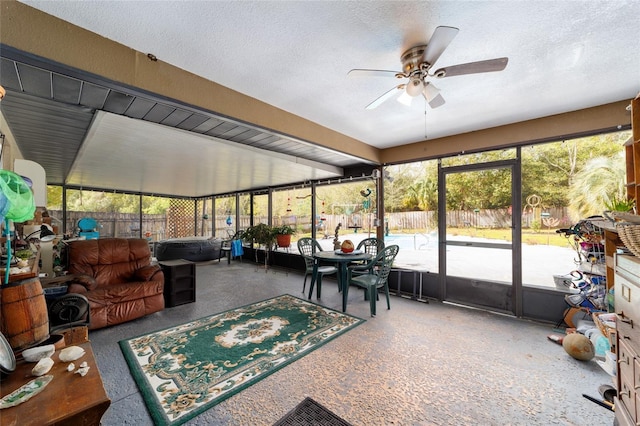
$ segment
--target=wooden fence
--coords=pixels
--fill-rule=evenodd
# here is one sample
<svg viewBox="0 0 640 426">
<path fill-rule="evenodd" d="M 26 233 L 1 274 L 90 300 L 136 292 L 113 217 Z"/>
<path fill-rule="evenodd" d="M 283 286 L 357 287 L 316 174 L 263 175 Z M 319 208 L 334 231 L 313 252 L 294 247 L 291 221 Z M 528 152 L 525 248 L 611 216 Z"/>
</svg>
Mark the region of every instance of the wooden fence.
<svg viewBox="0 0 640 426">
<path fill-rule="evenodd" d="M 146 237 L 154 241 L 158 241 L 167 238 L 173 238 L 166 235 L 167 223 L 167 215 L 143 215 L 143 226 L 140 230 L 140 214 L 105 212 L 87 212 L 67 211 L 66 232 L 69 235 L 77 235 L 79 231 L 78 223 L 81 219 L 90 217 L 96 221 L 98 226 L 95 231 L 99 232 L 101 237 L 123 237 L 127 238 L 140 237 Z M 50 216 L 54 218 L 53 224 L 58 226 L 62 233 L 62 211 L 49 211 Z"/>
<path fill-rule="evenodd" d="M 139 214 L 104 212 L 87 212 L 67 211 L 67 235 L 78 235 L 78 220 L 88 217 L 95 219 L 98 224 L 98 231 L 101 237 L 143 237 L 153 241 L 159 241 L 164 239 L 193 236 L 195 228 L 199 230 L 198 234 L 209 237 L 213 235 L 210 229 L 215 229 L 215 237 L 225 238 L 236 230 L 235 222 L 227 226 L 226 217 L 216 216 L 215 223 L 211 224 L 211 219 L 200 219 L 202 223 L 194 225 L 194 216 L 188 208 L 187 213 L 178 215 L 173 209 L 166 214 L 142 215 L 142 229 L 140 225 L 140 218 Z M 352 232 L 375 232 L 374 219 L 373 214 L 346 214 L 330 215 L 316 216 L 315 223 L 318 237 L 332 237 L 338 224 L 341 224 L 340 234 Z M 507 209 L 487 210 L 477 211 L 451 211 L 447 213 L 447 223 L 452 227 L 507 228 L 511 226 L 511 215 Z M 388 213 L 385 217 L 385 232 L 398 232 L 419 230 L 426 231 L 437 229 L 437 214 L 433 211 L 417 211 L 413 212 Z M 547 210 L 542 217 L 539 212 L 526 212 L 523 216 L 523 228 L 539 227 L 551 229 L 570 226 L 572 223 L 568 218 L 566 207 Z M 309 216 L 288 216 L 274 217 L 274 225 L 289 224 L 302 234 L 310 234 L 313 219 Z M 54 224 L 62 229 L 61 221 L 54 218 L 62 218 L 62 211 L 48 211 L 54 219 Z M 250 223 L 250 216 L 241 216 L 238 229 L 246 229 Z M 267 223 L 267 217 L 255 217 L 255 223 Z M 176 226 L 177 220 L 182 225 Z"/>
<path fill-rule="evenodd" d="M 511 228 L 511 215 L 508 209 L 487 209 L 477 211 L 451 211 L 447 213 L 447 223 L 452 227 L 503 228 Z M 356 231 L 361 232 L 371 230 L 375 233 L 374 218 L 373 214 L 347 214 L 333 215 L 328 214 L 316 218 L 317 236 L 333 236 L 338 223 L 342 224 L 340 234 Z M 419 230 L 423 231 L 437 229 L 437 214 L 433 211 L 416 211 L 412 212 L 387 213 L 385 217 L 385 231 L 396 232 Z M 530 228 L 539 226 L 543 228 L 569 227 L 572 223 L 568 217 L 567 208 L 553 208 L 545 211 L 544 217 L 540 212 L 529 211 L 523 214 L 522 224 L 523 228 Z M 285 216 L 273 218 L 274 225 L 287 224 L 297 229 L 299 233 L 310 233 L 312 224 L 311 216 Z M 230 226 L 225 223 L 226 218 L 216 218 L 216 235 L 227 235 L 227 229 L 236 230 L 234 223 Z M 249 225 L 250 221 L 248 216 L 241 216 L 239 229 L 246 229 Z M 267 223 L 267 217 L 255 217 L 255 223 Z"/>
</svg>

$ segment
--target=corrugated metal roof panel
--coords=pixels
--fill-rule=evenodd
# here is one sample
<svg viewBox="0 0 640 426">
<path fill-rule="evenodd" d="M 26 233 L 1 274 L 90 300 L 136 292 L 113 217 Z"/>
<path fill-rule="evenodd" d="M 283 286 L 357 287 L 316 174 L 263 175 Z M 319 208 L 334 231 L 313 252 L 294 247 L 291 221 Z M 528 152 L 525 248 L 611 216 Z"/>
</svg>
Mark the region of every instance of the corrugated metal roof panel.
<svg viewBox="0 0 640 426">
<path fill-rule="evenodd" d="M 210 195 L 220 191 L 229 192 L 286 183 L 285 175 L 279 175 L 276 183 L 269 167 L 285 158 L 293 159 L 299 157 L 306 165 L 292 173 L 290 179 L 311 179 L 326 172 L 320 162 L 330 166 L 345 167 L 359 162 L 355 157 L 223 117 L 169 100 L 142 94 L 134 89 L 124 88 L 107 81 L 102 84 L 93 76 L 87 81 L 75 70 L 66 71 L 60 64 L 51 65 L 52 71 L 41 67 L 46 60 L 19 62 L 14 59 L 15 52 L 1 59 L 0 82 L 7 90 L 7 96 L 0 104 L 0 108 L 25 159 L 39 163 L 46 169 L 48 184 L 69 184 L 86 179 L 101 188 L 181 196 Z M 192 144 L 199 145 L 196 135 L 217 138 L 205 145 L 212 158 L 195 154 L 192 158 L 188 176 L 193 176 L 176 186 L 166 180 L 167 191 L 160 191 L 156 164 L 147 164 L 150 152 L 139 152 L 151 146 L 164 151 L 160 154 L 168 159 L 178 158 Z M 101 110 L 127 117 L 126 125 L 112 130 L 110 136 L 101 135 L 103 158 L 88 155 L 96 163 L 89 166 L 74 163 L 83 149 L 97 149 L 82 147 L 90 133 L 95 117 Z M 219 162 L 220 154 L 229 155 L 235 149 L 239 154 L 227 158 L 245 157 L 246 161 L 265 161 L 265 155 L 272 156 L 273 160 L 261 165 L 250 176 L 241 178 L 230 168 L 230 162 Z M 117 145 L 126 142 L 131 152 L 127 160 L 138 165 L 136 170 L 118 171 L 121 161 L 107 158 L 104 153 L 125 148 Z M 209 178 L 217 182 L 215 186 L 202 180 L 203 173 L 212 173 L 212 160 L 218 161 L 213 168 L 218 173 L 226 173 L 235 179 Z M 175 140 L 159 142 L 164 127 L 180 129 L 185 134 L 172 133 L 173 137 L 179 137 L 182 143 L 176 145 Z M 165 125 L 153 130 L 156 141 L 144 141 L 151 136 L 138 132 L 145 122 L 158 123 Z M 72 168 L 78 168 L 84 174 L 96 174 L 92 177 L 75 174 L 70 181 Z M 261 149 L 248 156 L 245 146 Z M 122 178 L 125 174 L 136 180 L 123 183 Z M 126 131 L 138 135 L 133 140 Z M 303 170 L 310 164 L 314 164 L 311 170 Z M 184 164 L 177 164 L 178 169 L 184 170 Z M 227 140 L 226 144 L 220 145 L 220 140 Z M 192 188 L 185 193 L 184 187 Z"/>
</svg>

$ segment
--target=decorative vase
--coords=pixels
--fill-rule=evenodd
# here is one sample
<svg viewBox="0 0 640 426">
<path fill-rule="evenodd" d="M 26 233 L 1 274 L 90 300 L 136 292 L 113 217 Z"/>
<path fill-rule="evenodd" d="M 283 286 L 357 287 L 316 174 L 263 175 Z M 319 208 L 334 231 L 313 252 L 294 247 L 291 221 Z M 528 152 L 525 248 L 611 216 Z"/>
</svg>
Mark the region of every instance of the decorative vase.
<svg viewBox="0 0 640 426">
<path fill-rule="evenodd" d="M 341 245 L 341 249 L 343 253 L 349 253 L 353 252 L 355 248 L 353 242 L 350 240 L 345 240 Z"/>
</svg>

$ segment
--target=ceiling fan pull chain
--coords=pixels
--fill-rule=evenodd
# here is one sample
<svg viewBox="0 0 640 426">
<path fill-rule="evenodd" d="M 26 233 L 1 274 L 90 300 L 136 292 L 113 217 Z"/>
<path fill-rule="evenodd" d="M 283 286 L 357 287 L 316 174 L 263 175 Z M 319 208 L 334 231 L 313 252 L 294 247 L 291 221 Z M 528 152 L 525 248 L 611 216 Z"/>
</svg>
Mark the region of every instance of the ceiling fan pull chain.
<svg viewBox="0 0 640 426">
<path fill-rule="evenodd" d="M 425 97 L 424 110 L 424 135 L 425 141 L 428 137 L 427 136 L 427 101 Z"/>
</svg>

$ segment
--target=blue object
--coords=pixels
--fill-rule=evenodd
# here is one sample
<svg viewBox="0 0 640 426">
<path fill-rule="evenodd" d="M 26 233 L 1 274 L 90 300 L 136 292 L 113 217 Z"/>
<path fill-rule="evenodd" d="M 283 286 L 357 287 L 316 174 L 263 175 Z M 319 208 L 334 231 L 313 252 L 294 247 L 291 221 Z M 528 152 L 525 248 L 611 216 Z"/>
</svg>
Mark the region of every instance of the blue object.
<svg viewBox="0 0 640 426">
<path fill-rule="evenodd" d="M 81 237 L 83 237 L 88 240 L 95 239 L 99 239 L 99 232 L 95 231 L 98 225 L 96 219 L 89 217 L 78 220 L 78 226 L 80 230 L 79 235 Z"/>
<path fill-rule="evenodd" d="M 242 241 L 238 239 L 239 240 L 233 240 L 231 243 L 231 256 L 234 257 L 242 256 L 244 254 L 243 250 Z"/>
<path fill-rule="evenodd" d="M 88 240 L 94 239 L 98 239 L 99 237 L 99 232 L 91 231 L 89 232 L 80 232 L 78 236 L 83 237 Z"/>
<path fill-rule="evenodd" d="M 11 257 L 12 255 L 11 251 L 10 232 L 9 228 L 10 224 L 9 219 L 5 217 L 4 230 L 5 228 L 5 236 L 8 243 L 7 246 L 7 262 L 5 268 L 4 285 L 8 284 L 9 280 L 10 270 Z"/>
<path fill-rule="evenodd" d="M 606 351 L 610 351 L 611 347 L 608 338 L 604 337 L 603 335 L 599 335 L 596 339 L 596 343 L 594 346 L 595 350 L 595 354 L 602 357 L 606 356 Z"/>
<path fill-rule="evenodd" d="M 4 194 L 5 193 L 0 192 L 0 216 L 4 217 L 6 215 L 10 208 L 10 204 L 7 198 Z"/>
<path fill-rule="evenodd" d="M 0 169 L 0 190 L 6 199 L 5 203 L 9 205 L 9 208 L 3 216 L 17 223 L 24 222 L 33 219 L 35 210 L 35 205 L 33 193 L 25 181 L 22 177 L 8 170 Z"/>
<path fill-rule="evenodd" d="M 78 221 L 78 226 L 80 230 L 81 231 L 85 232 L 90 231 L 94 231 L 97 227 L 97 221 L 89 216 Z"/>
</svg>

